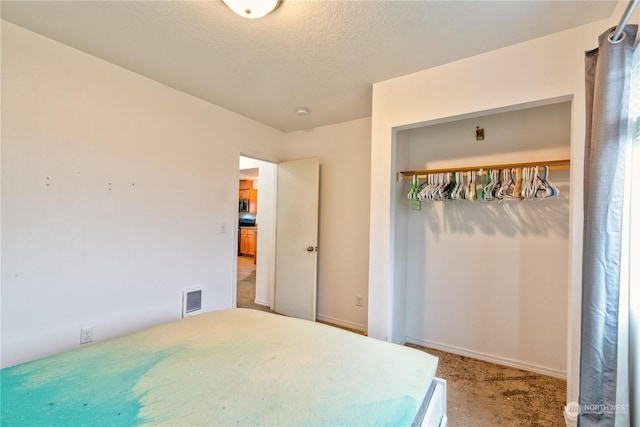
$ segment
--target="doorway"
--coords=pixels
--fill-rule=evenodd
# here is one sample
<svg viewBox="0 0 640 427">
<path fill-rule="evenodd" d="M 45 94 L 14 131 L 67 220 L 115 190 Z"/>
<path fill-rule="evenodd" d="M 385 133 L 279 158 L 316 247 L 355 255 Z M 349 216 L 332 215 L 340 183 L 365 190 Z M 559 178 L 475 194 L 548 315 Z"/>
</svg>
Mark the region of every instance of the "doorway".
<svg viewBox="0 0 640 427">
<path fill-rule="evenodd" d="M 239 178 L 237 244 L 237 274 L 236 307 L 249 308 L 265 311 L 272 311 L 274 304 L 275 264 L 275 247 L 276 189 L 277 165 L 266 161 L 240 156 L 239 163 Z"/>
<path fill-rule="evenodd" d="M 239 182 L 240 199 L 245 198 L 239 204 L 237 240 L 240 256 L 251 255 L 255 264 L 255 295 L 253 303 L 276 311 L 281 314 L 315 321 L 316 315 L 319 192 L 320 165 L 318 158 L 292 160 L 277 164 L 239 156 L 239 176 L 247 179 Z M 254 169 L 251 181 L 243 174 L 250 169 Z M 250 247 L 251 243 L 242 239 L 252 239 L 256 249 Z M 246 267 L 245 259 L 240 259 L 238 265 Z M 250 225 L 245 225 L 244 230 L 240 222 L 250 221 Z M 240 298 L 235 291 L 236 307 Z M 251 196 L 258 204 L 253 207 Z M 278 273 L 277 291 L 276 286 L 276 269 Z M 241 301 L 247 302 L 244 294 Z M 276 240 L 276 227 L 278 227 L 278 235 Z M 238 290 L 238 282 L 233 283 Z M 249 296 L 249 305 L 253 296 Z"/>
</svg>

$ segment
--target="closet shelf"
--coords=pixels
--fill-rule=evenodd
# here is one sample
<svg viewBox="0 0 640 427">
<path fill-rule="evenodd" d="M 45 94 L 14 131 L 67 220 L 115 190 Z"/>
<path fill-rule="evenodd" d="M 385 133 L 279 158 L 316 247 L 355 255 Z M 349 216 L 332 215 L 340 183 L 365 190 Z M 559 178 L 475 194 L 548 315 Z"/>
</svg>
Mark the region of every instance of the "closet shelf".
<svg viewBox="0 0 640 427">
<path fill-rule="evenodd" d="M 516 163 L 496 164 L 448 168 L 436 169 L 416 170 L 402 171 L 397 173 L 397 181 L 410 180 L 412 179 L 413 175 L 417 175 L 421 178 L 426 178 L 427 174 L 453 172 L 461 172 L 494 169 L 504 169 L 530 167 L 539 166 L 548 166 L 550 170 L 568 170 L 570 167 L 570 159 L 562 159 L 560 160 L 556 160 L 532 162 Z"/>
</svg>

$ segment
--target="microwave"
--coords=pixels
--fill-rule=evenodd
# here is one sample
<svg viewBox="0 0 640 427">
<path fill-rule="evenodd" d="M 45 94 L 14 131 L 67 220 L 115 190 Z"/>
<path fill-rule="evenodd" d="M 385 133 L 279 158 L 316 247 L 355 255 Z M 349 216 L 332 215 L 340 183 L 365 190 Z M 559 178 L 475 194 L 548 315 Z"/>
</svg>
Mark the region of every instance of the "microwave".
<svg viewBox="0 0 640 427">
<path fill-rule="evenodd" d="M 249 199 L 240 199 L 239 202 L 239 212 L 249 212 Z"/>
</svg>

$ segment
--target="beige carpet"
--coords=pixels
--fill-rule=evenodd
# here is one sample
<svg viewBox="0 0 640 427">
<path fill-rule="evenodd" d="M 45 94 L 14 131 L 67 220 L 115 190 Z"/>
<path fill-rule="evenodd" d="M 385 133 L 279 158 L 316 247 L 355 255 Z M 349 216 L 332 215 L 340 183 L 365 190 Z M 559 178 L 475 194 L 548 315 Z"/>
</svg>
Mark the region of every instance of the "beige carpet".
<svg viewBox="0 0 640 427">
<path fill-rule="evenodd" d="M 490 427 L 494 426 L 541 427 L 557 427 L 564 426 L 563 410 L 566 402 L 566 381 L 546 376 L 435 350 L 413 345 L 407 345 L 440 357 L 437 376 L 447 381 L 447 398 L 449 427 Z"/>
<path fill-rule="evenodd" d="M 272 312 L 269 307 L 261 305 L 255 303 L 256 287 L 256 267 L 253 263 L 253 257 L 240 256 L 238 260 L 237 287 L 237 302 L 236 307 L 241 308 L 250 308 L 258 310 Z"/>
</svg>

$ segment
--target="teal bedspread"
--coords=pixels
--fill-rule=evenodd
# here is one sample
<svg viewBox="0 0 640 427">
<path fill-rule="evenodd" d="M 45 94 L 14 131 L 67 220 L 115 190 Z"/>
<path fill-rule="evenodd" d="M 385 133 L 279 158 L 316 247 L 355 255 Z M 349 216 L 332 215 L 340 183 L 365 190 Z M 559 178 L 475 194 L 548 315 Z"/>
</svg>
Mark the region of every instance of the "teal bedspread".
<svg viewBox="0 0 640 427">
<path fill-rule="evenodd" d="M 210 425 L 233 426 L 269 425 L 311 426 L 368 425 L 410 425 L 414 422 L 435 374 L 438 358 L 413 349 L 384 342 L 320 324 L 247 309 L 232 309 L 212 312 L 168 323 L 129 335 L 1 370 L 1 424 L 9 426 L 30 425 L 44 426 L 119 425 Z"/>
</svg>

